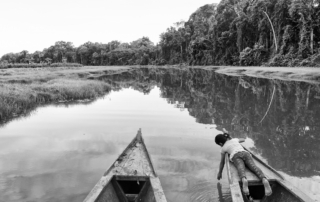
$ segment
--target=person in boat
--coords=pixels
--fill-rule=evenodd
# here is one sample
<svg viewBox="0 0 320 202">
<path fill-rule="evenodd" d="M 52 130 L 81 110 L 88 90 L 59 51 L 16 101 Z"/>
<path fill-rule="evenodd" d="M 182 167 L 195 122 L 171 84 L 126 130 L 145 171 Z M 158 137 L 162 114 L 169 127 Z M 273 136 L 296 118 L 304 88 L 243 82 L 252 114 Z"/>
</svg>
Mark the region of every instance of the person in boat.
<svg viewBox="0 0 320 202">
<path fill-rule="evenodd" d="M 256 166 L 252 158 L 250 153 L 244 149 L 240 143 L 245 141 L 245 139 L 241 138 L 240 139 L 236 138 L 231 138 L 227 131 L 223 129 L 224 134 L 218 134 L 215 138 L 215 143 L 222 147 L 221 150 L 221 158 L 219 170 L 217 177 L 219 181 L 222 177 L 222 172 L 224 167 L 225 161 L 224 162 L 226 152 L 231 156 L 229 158 L 231 162 L 233 162 L 238 171 L 239 176 L 242 181 L 243 187 L 243 192 L 247 195 L 249 195 L 248 182 L 246 178 L 245 169 L 245 165 L 254 173 L 261 179 L 265 189 L 265 195 L 269 196 L 273 193 L 269 183 L 261 169 Z"/>
</svg>

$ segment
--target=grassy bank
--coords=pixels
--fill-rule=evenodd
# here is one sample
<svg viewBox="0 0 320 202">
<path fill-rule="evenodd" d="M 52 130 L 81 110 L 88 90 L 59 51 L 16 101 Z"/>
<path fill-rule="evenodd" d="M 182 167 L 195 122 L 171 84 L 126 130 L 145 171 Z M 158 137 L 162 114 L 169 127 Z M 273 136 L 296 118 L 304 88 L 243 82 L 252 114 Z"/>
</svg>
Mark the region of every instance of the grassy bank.
<svg viewBox="0 0 320 202">
<path fill-rule="evenodd" d="M 129 68 L 126 67 L 83 67 L 79 68 L 73 67 L 71 68 L 61 67 L 59 68 L 51 68 L 27 69 L 23 68 L 15 69 L 6 69 L 0 70 L 0 123 L 9 120 L 14 117 L 27 113 L 40 105 L 56 102 L 89 99 L 93 99 L 103 95 L 111 90 L 111 86 L 101 81 L 91 79 L 96 76 L 115 73 Z"/>
<path fill-rule="evenodd" d="M 132 66 L 86 66 L 84 67 L 64 67 L 32 68 L 22 68 L 0 69 L 0 123 L 7 121 L 14 117 L 27 113 L 34 109 L 40 105 L 64 101 L 64 102 L 76 100 L 93 99 L 103 95 L 112 89 L 112 87 L 100 80 L 106 75 L 114 74 L 140 67 Z M 319 83 L 320 79 L 320 71 L 315 68 L 296 68 L 252 67 L 228 67 L 206 66 L 191 67 L 211 70 L 223 74 L 234 76 L 251 76 L 261 78 L 301 81 Z M 163 66 L 161 68 L 189 68 L 182 66 Z M 146 66 L 149 68 L 159 68 L 155 66 Z"/>
<path fill-rule="evenodd" d="M 15 68 L 40 68 L 57 67 L 82 67 L 83 65 L 76 63 L 53 63 L 49 64 L 45 63 L 30 63 L 32 64 L 26 63 L 13 63 L 15 64 L 7 63 L 0 63 L 0 69 Z"/>
</svg>

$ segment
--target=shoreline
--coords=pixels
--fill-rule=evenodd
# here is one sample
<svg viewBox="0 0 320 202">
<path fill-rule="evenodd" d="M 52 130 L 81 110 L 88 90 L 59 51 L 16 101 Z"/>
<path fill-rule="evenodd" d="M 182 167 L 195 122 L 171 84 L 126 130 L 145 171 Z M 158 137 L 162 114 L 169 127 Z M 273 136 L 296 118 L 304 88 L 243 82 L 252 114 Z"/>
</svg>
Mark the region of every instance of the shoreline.
<svg viewBox="0 0 320 202">
<path fill-rule="evenodd" d="M 236 67 L 222 66 L 224 67 L 219 67 L 215 72 L 231 76 L 245 76 L 261 78 L 270 79 L 275 79 L 289 81 L 294 81 L 312 83 L 316 84 L 320 83 L 320 69 L 316 68 L 308 67 L 296 67 L 298 68 L 290 67 L 260 67 L 262 66 L 254 67 Z"/>
<path fill-rule="evenodd" d="M 87 67 L 81 68 L 67 67 L 65 68 L 37 68 L 31 69 L 27 68 L 7 69 L 0 69 L 0 125 L 4 124 L 16 118 L 18 118 L 28 114 L 39 106 L 55 103 L 64 102 L 84 100 L 93 100 L 104 95 L 112 90 L 111 86 L 101 81 L 89 79 L 90 76 L 95 75 L 102 75 L 115 73 L 128 70 L 124 67 L 119 68 L 109 67 Z"/>
<path fill-rule="evenodd" d="M 234 76 L 239 77 L 244 76 L 260 78 L 267 79 L 274 79 L 287 81 L 308 82 L 306 83 L 320 84 L 320 68 L 308 67 L 278 67 L 256 66 L 241 66 L 243 67 L 235 66 L 187 66 L 187 68 L 202 69 L 217 72 L 215 73 L 223 74 L 229 76 Z M 177 68 L 182 69 L 186 68 L 185 66 L 177 65 L 171 66 L 140 66 L 147 68 Z"/>
<path fill-rule="evenodd" d="M 167 68 L 165 69 L 176 68 L 180 69 L 189 68 L 196 68 L 215 71 L 217 73 L 233 76 L 245 76 L 270 79 L 277 79 L 289 81 L 300 81 L 305 82 L 320 83 L 320 68 L 306 67 L 277 67 L 255 66 L 244 66 L 240 67 L 236 66 L 185 66 L 177 65 L 167 66 L 169 65 L 159 66 L 145 65 L 147 66 L 87 66 L 79 67 L 37 68 L 18 68 L 0 69 L 0 84 L 4 82 L 15 83 L 31 83 L 37 80 L 63 76 L 68 78 L 93 79 L 96 77 L 108 74 L 114 74 L 139 68 Z"/>
<path fill-rule="evenodd" d="M 60 102 L 64 102 L 89 99 L 92 100 L 104 95 L 112 90 L 112 87 L 98 78 L 108 75 L 116 74 L 140 68 L 185 69 L 186 67 L 178 65 L 173 66 L 95 66 L 73 67 L 43 68 L 22 68 L 0 69 L 0 125 L 6 123 L 14 118 L 22 116 L 42 105 Z M 243 67 L 221 66 L 188 66 L 187 68 L 200 69 L 211 71 L 230 76 L 245 76 L 269 79 L 276 79 L 288 81 L 294 81 L 311 83 L 316 84 L 320 84 L 320 69 L 314 68 L 267 67 Z"/>
</svg>

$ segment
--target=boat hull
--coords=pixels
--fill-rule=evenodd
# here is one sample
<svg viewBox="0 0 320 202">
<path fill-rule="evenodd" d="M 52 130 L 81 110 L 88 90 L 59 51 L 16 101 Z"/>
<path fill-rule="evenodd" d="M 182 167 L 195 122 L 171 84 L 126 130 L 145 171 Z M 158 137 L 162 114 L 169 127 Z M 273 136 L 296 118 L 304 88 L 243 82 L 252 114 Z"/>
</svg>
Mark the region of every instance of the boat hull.
<svg viewBox="0 0 320 202">
<path fill-rule="evenodd" d="M 84 201 L 85 202 L 132 202 L 166 202 L 166 200 L 160 181 L 155 171 L 150 157 L 141 134 L 141 130 L 139 130 L 137 135 L 109 169 L 105 173 L 88 195 Z"/>
<path fill-rule="evenodd" d="M 227 170 L 228 178 L 233 202 L 253 201 L 268 202 L 284 201 L 297 202 L 314 202 L 311 198 L 304 193 L 293 185 L 287 180 L 279 173 L 260 159 L 255 155 L 246 149 L 251 155 L 253 159 L 255 164 L 259 167 L 268 179 L 272 189 L 272 194 L 269 196 L 265 196 L 264 187 L 260 179 L 252 172 L 246 167 L 246 177 L 248 181 L 250 195 L 248 196 L 245 195 L 242 190 L 242 183 L 239 177 L 238 172 L 236 168 L 232 162 L 230 162 L 228 154 L 226 154 L 225 158 L 225 162 Z"/>
</svg>

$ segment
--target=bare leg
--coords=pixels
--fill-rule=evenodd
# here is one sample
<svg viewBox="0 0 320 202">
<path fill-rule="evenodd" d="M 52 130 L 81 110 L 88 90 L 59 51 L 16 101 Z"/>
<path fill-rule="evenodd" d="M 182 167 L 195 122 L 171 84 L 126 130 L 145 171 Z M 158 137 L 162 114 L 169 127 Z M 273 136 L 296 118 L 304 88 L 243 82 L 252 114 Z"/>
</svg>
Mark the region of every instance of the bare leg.
<svg viewBox="0 0 320 202">
<path fill-rule="evenodd" d="M 248 182 L 246 178 L 245 171 L 245 166 L 244 162 L 240 156 L 240 154 L 238 155 L 236 154 L 233 158 L 233 160 L 234 164 L 237 169 L 238 173 L 243 185 L 243 192 L 247 195 L 249 195 Z"/>
<path fill-rule="evenodd" d="M 265 189 L 265 194 L 266 196 L 270 196 L 272 194 L 272 190 L 268 181 L 266 178 L 263 178 L 262 181 L 263 184 Z"/>
<path fill-rule="evenodd" d="M 256 166 L 252 158 L 249 153 L 245 153 L 247 154 L 244 154 L 244 158 L 243 158 L 245 163 L 249 169 L 253 172 L 261 179 L 265 189 L 265 194 L 266 196 L 270 196 L 272 194 L 272 190 L 269 183 L 264 174 L 261 170 L 261 169 Z"/>
<path fill-rule="evenodd" d="M 243 192 L 247 195 L 249 195 L 248 182 L 245 176 L 244 178 L 243 176 L 242 180 L 243 188 Z"/>
<path fill-rule="evenodd" d="M 256 175 L 257 175 L 258 178 L 262 180 L 262 179 L 266 177 L 265 176 L 261 169 L 255 165 L 255 164 L 251 156 L 248 152 L 243 152 L 243 160 L 245 163 L 245 164 L 248 168 L 250 170 Z"/>
</svg>

